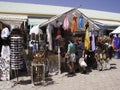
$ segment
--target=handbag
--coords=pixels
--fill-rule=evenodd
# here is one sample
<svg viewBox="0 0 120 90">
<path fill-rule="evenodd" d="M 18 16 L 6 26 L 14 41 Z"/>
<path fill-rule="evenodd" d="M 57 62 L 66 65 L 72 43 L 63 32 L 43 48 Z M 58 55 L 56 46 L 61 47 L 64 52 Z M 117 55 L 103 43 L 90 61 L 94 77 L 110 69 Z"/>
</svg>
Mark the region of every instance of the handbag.
<svg viewBox="0 0 120 90">
<path fill-rule="evenodd" d="M 87 65 L 85 61 L 84 62 L 84 58 L 80 58 L 79 61 L 80 66 L 83 67 L 87 67 Z"/>
</svg>

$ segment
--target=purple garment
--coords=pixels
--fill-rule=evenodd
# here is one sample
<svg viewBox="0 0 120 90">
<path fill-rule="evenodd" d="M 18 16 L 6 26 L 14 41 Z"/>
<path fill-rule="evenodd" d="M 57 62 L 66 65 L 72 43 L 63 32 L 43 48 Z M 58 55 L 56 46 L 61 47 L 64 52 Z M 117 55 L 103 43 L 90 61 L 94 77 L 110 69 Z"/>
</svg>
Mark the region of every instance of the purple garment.
<svg viewBox="0 0 120 90">
<path fill-rule="evenodd" d="M 91 44 L 91 48 L 93 52 L 95 49 L 95 41 L 94 30 L 92 30 L 91 33 L 92 39 Z"/>
<path fill-rule="evenodd" d="M 115 37 L 114 40 L 114 47 L 115 49 L 119 49 L 120 47 L 120 38 L 119 37 Z"/>
</svg>

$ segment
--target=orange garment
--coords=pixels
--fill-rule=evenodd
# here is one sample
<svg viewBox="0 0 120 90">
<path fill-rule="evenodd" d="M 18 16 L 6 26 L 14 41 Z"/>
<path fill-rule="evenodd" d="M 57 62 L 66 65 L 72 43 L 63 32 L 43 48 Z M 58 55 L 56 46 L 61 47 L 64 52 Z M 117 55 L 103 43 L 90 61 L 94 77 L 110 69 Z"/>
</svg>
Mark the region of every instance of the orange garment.
<svg viewBox="0 0 120 90">
<path fill-rule="evenodd" d="M 77 28 L 77 17 L 74 16 L 72 20 L 71 31 L 71 32 L 75 33 L 73 32 L 76 32 Z"/>
</svg>

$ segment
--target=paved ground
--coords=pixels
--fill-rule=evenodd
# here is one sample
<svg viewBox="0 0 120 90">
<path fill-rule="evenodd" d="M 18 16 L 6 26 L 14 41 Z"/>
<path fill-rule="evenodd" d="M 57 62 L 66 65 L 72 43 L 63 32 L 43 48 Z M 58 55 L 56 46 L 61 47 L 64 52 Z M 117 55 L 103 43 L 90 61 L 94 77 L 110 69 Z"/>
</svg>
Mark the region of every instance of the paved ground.
<svg viewBox="0 0 120 90">
<path fill-rule="evenodd" d="M 91 73 L 85 75 L 80 73 L 76 73 L 76 76 L 70 77 L 66 76 L 67 73 L 63 73 L 60 75 L 55 75 L 50 78 L 48 78 L 46 86 L 39 85 L 35 86 L 34 87 L 32 83 L 31 85 L 30 77 L 25 77 L 27 76 L 21 77 L 18 79 L 21 80 L 21 83 L 16 85 L 17 86 L 11 87 L 15 84 L 12 82 L 16 80 L 16 79 L 9 81 L 0 81 L 0 90 L 120 90 L 120 59 L 113 59 L 110 63 L 113 68 L 112 68 L 109 70 L 102 71 L 92 70 L 92 72 L 89 72 Z"/>
</svg>

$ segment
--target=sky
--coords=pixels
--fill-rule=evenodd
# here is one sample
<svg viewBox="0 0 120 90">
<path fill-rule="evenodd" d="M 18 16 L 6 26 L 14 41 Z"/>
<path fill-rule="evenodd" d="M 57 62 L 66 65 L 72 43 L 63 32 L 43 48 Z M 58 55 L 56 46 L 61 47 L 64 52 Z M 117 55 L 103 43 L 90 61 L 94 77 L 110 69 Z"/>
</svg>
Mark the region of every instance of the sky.
<svg viewBox="0 0 120 90">
<path fill-rule="evenodd" d="M 73 7 L 79 7 L 80 5 L 80 8 L 89 9 L 95 10 L 106 11 L 111 12 L 120 13 L 120 0 L 0 0 L 1 1 L 17 2 L 22 3 L 27 3 L 36 4 L 51 5 L 58 6 Z"/>
</svg>

